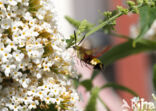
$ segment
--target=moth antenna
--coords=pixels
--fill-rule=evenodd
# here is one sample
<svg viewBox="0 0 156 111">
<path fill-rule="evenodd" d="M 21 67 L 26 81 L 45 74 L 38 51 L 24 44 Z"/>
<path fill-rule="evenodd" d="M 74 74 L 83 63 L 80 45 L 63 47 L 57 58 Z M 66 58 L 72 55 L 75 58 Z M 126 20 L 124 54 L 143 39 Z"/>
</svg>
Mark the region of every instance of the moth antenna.
<svg viewBox="0 0 156 111">
<path fill-rule="evenodd" d="M 79 50 L 76 49 L 77 37 L 75 29 L 74 32 L 75 44 L 73 48 L 76 50 L 76 55 L 78 52 L 77 51 Z"/>
<path fill-rule="evenodd" d="M 77 37 L 75 29 L 74 32 L 74 36 L 75 42 L 75 46 L 76 48 Z"/>
<path fill-rule="evenodd" d="M 77 44 L 80 45 L 85 38 L 86 35 L 84 35 L 80 42 Z"/>
</svg>

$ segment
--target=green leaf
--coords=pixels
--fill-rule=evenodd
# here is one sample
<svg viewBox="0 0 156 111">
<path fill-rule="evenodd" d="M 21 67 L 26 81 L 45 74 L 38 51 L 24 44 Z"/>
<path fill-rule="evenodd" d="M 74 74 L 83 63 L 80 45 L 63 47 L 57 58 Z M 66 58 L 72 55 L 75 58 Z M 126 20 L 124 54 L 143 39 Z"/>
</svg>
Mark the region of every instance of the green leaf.
<svg viewBox="0 0 156 111">
<path fill-rule="evenodd" d="M 155 91 L 156 89 L 156 63 L 153 68 L 154 69 L 153 72 L 153 84 Z"/>
<path fill-rule="evenodd" d="M 92 80 L 101 72 L 98 70 L 94 70 L 92 74 L 91 80 Z"/>
<path fill-rule="evenodd" d="M 156 13 L 156 8 L 151 7 L 147 6 L 143 6 L 145 7 L 141 7 L 140 10 L 140 25 L 141 29 L 139 34 L 137 38 L 138 39 L 142 37 L 144 37 L 144 35 L 149 29 L 156 18 L 156 14 L 155 11 Z"/>
<path fill-rule="evenodd" d="M 85 111 L 96 111 L 96 103 L 98 102 L 96 102 L 98 95 L 98 94 L 100 90 L 99 88 L 93 88 L 91 92 L 91 96 L 87 105 L 85 109 Z"/>
<path fill-rule="evenodd" d="M 101 90 L 105 88 L 109 88 L 109 87 L 120 90 L 128 92 L 133 95 L 137 97 L 139 95 L 135 93 L 135 92 L 128 88 L 124 86 L 114 83 L 108 83 L 106 84 L 105 85 L 101 87 Z"/>
<path fill-rule="evenodd" d="M 93 85 L 91 80 L 85 80 L 80 83 L 80 84 L 85 87 L 87 91 L 90 91 L 92 89 Z"/>
<path fill-rule="evenodd" d="M 65 16 L 65 19 L 72 25 L 77 29 L 78 29 L 81 23 L 81 21 L 78 21 L 68 16 Z"/>
<path fill-rule="evenodd" d="M 65 16 L 65 19 L 72 25 L 77 29 L 78 29 L 78 31 L 82 33 L 90 30 L 94 25 L 90 23 L 85 19 L 81 21 L 76 20 L 68 16 Z"/>
<path fill-rule="evenodd" d="M 67 47 L 66 46 L 67 49 L 71 47 L 71 46 L 75 44 L 74 39 L 75 41 L 74 36 L 73 37 L 71 34 L 70 39 L 66 39 Z"/>
<path fill-rule="evenodd" d="M 90 23 L 86 20 L 82 20 L 84 21 L 81 21 L 80 26 L 79 24 L 78 30 L 80 33 L 80 34 L 84 32 L 86 32 L 90 30 L 91 30 L 91 29 L 93 26 L 94 25 Z"/>
<path fill-rule="evenodd" d="M 146 40 L 142 39 L 137 42 L 139 43 L 137 43 L 135 48 L 133 47 L 132 46 L 133 40 L 130 40 L 126 42 L 113 47 L 113 48 L 108 51 L 101 56 L 100 59 L 103 64 L 108 65 L 115 62 L 116 61 L 122 58 L 129 56 L 133 54 L 136 54 L 141 52 L 150 51 L 156 50 L 156 42 L 154 41 Z"/>
<path fill-rule="evenodd" d="M 77 89 L 80 84 L 80 80 L 82 76 L 83 75 L 79 75 L 75 78 L 70 77 L 70 79 L 72 79 L 74 83 L 75 88 Z"/>
<path fill-rule="evenodd" d="M 73 80 L 74 84 L 74 87 L 77 89 L 79 85 L 79 81 L 76 79 Z"/>
</svg>

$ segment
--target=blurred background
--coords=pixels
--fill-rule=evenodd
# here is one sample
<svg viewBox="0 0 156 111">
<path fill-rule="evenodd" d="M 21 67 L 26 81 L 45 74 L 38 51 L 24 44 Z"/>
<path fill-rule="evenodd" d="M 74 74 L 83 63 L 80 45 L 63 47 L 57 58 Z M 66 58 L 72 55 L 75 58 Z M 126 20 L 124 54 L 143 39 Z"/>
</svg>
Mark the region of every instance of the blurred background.
<svg viewBox="0 0 156 111">
<path fill-rule="evenodd" d="M 142 53 L 142 54 L 133 55 L 126 58 L 122 59 L 111 65 L 105 68 L 105 72 L 102 76 L 104 80 L 102 81 L 111 82 L 116 82 L 129 88 L 130 88 L 140 95 L 138 96 L 145 98 L 146 100 L 150 100 L 153 89 L 152 88 L 152 59 L 150 54 L 146 53 Z M 61 16 L 60 18 L 61 18 L 65 15 L 67 15 L 75 19 L 80 20 L 86 19 L 90 22 L 94 24 L 97 24 L 102 17 L 101 11 L 102 12 L 103 12 L 107 10 L 113 10 L 118 5 L 123 5 L 126 0 L 57 0 L 56 3 L 57 9 Z M 139 18 L 137 15 L 131 15 L 127 16 L 123 16 L 119 18 L 118 17 L 116 29 L 117 33 L 127 35 L 131 34 L 130 33 L 130 27 L 134 24 L 136 24 Z M 102 48 L 102 45 L 108 44 L 112 45 L 116 45 L 125 41 L 126 40 L 124 40 L 106 35 L 101 31 L 100 31 L 88 38 L 90 42 L 93 42 L 95 48 L 99 44 Z M 61 19 L 60 21 L 63 26 L 62 28 L 64 33 L 66 37 L 73 33 L 74 29 L 72 27 L 65 19 Z M 125 92 L 121 92 L 117 91 L 115 95 L 115 97 L 119 98 L 123 98 L 127 100 L 129 102 L 132 97 L 133 96 Z M 104 93 L 103 94 L 103 98 L 105 98 L 108 94 Z M 114 101 L 108 98 L 110 100 L 105 100 L 108 101 Z"/>
</svg>

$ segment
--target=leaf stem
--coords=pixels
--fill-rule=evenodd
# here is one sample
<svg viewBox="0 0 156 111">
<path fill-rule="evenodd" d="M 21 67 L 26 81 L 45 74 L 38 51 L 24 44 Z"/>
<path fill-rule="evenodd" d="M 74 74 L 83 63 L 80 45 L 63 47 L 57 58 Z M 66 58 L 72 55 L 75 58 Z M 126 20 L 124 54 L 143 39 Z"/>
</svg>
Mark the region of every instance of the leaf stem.
<svg viewBox="0 0 156 111">
<path fill-rule="evenodd" d="M 110 110 L 108 107 L 100 97 L 98 94 L 98 98 L 99 100 L 102 104 L 107 110 L 107 111 L 111 111 Z"/>
</svg>

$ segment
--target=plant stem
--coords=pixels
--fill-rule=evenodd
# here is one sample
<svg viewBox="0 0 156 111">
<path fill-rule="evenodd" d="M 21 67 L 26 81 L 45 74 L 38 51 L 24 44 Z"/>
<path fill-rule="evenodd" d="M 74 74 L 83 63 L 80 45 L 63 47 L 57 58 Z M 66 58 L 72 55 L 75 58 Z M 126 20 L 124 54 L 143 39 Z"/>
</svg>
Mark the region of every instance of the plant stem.
<svg viewBox="0 0 156 111">
<path fill-rule="evenodd" d="M 103 22 L 97 26 L 93 27 L 93 29 L 86 33 L 85 37 L 87 37 L 91 35 L 105 26 L 111 22 L 115 20 L 117 20 L 115 19 L 123 15 L 127 15 L 126 14 L 122 12 L 118 12 L 118 13 L 107 20 Z M 81 41 L 83 37 L 81 37 L 77 39 L 77 42 Z M 139 8 L 143 5 L 141 4 L 140 3 L 139 5 L 135 7 Z M 132 12 L 134 10 L 132 9 L 128 9 L 128 12 Z M 70 46 L 69 45 L 69 47 L 70 47 Z"/>
<path fill-rule="evenodd" d="M 114 21 L 114 20 L 124 14 L 120 12 L 118 13 L 106 21 L 105 21 L 99 25 L 94 27 L 93 29 L 86 34 L 86 37 L 90 36 L 90 35 L 99 30 L 106 25 L 111 22 Z"/>
<path fill-rule="evenodd" d="M 85 37 L 87 37 L 91 35 L 105 26 L 109 23 L 113 21 L 117 18 L 123 15 L 125 13 L 120 12 L 118 13 L 109 19 L 103 22 L 97 26 L 96 26 L 91 30 L 87 33 L 86 33 Z M 78 38 L 77 42 L 81 41 L 83 37 L 79 37 L 81 38 Z"/>
<path fill-rule="evenodd" d="M 107 110 L 107 111 L 111 111 L 110 110 L 108 107 L 100 97 L 98 94 L 98 98 L 99 100 Z"/>
<path fill-rule="evenodd" d="M 130 40 L 134 39 L 128 36 L 116 33 L 112 32 L 113 33 L 109 33 L 114 37 L 117 37 L 129 40 Z"/>
</svg>

